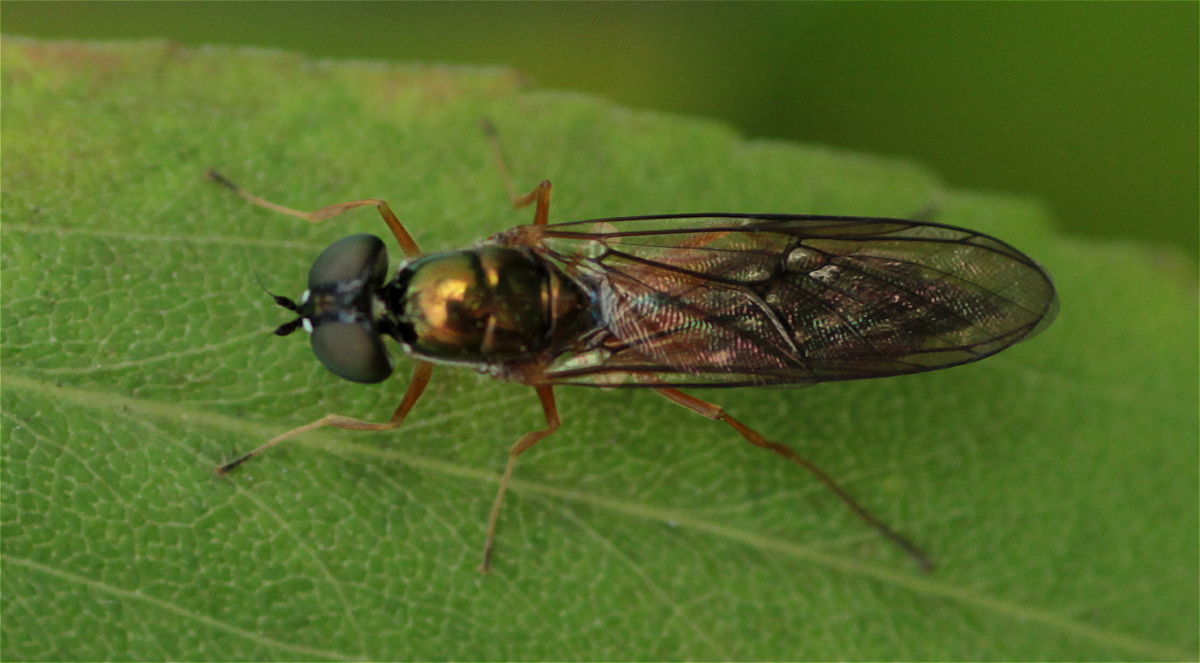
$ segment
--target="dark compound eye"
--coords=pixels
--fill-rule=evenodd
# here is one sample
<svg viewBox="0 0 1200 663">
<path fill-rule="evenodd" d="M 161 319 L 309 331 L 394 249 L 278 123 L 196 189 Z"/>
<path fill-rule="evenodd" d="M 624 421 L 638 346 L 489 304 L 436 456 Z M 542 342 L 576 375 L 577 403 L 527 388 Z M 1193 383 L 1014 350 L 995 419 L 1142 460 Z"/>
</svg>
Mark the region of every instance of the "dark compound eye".
<svg viewBox="0 0 1200 663">
<path fill-rule="evenodd" d="M 391 375 L 393 368 L 391 359 L 379 335 L 360 322 L 343 322 L 332 320 L 324 320 L 313 329 L 311 337 L 313 351 L 321 362 L 332 372 L 340 377 L 354 382 L 370 384 L 381 382 Z"/>
<path fill-rule="evenodd" d="M 391 360 L 380 336 L 369 321 L 371 293 L 385 281 L 388 264 L 386 247 L 380 238 L 369 234 L 358 234 L 341 239 L 324 250 L 313 264 L 309 274 L 309 287 L 316 310 L 309 309 L 301 313 L 312 318 L 312 347 L 319 360 L 332 372 L 342 378 L 359 383 L 375 383 L 385 380 L 392 372 Z"/>
<path fill-rule="evenodd" d="M 347 286 L 356 283 L 381 284 L 386 277 L 388 262 L 387 250 L 382 240 L 374 235 L 366 234 L 357 234 L 342 239 L 327 247 L 316 260 L 310 270 L 308 280 L 309 288 L 315 290 L 332 285 Z"/>
</svg>

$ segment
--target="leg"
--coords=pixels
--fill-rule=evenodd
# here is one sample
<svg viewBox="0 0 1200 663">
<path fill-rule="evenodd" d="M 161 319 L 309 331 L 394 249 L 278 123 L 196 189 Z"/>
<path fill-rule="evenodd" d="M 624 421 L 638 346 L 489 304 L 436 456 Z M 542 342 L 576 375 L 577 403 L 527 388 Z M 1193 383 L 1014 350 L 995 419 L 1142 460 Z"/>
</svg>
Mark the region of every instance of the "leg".
<svg viewBox="0 0 1200 663">
<path fill-rule="evenodd" d="M 303 426 L 299 427 L 273 438 L 256 449 L 230 462 L 218 467 L 217 471 L 218 475 L 224 475 L 248 460 L 266 451 L 280 442 L 309 431 L 326 426 L 332 426 L 343 429 L 376 431 L 389 430 L 400 426 L 429 383 L 434 365 L 423 361 L 417 361 L 413 374 L 405 394 L 400 404 L 388 422 L 369 422 L 339 415 L 329 415 Z"/>
<path fill-rule="evenodd" d="M 561 424 L 551 386 L 536 386 L 536 390 L 543 407 L 548 429 L 526 433 L 510 448 L 508 463 L 490 513 L 483 558 L 479 571 L 486 574 L 490 572 L 494 546 L 495 536 L 500 509 L 518 457 L 525 451 L 543 439 L 554 433 Z"/>
<path fill-rule="evenodd" d="M 421 255 L 419 246 L 397 218 L 385 201 L 378 199 L 367 199 L 336 204 L 311 212 L 305 212 L 281 206 L 254 195 L 243 189 L 213 169 L 206 171 L 207 178 L 230 189 L 238 195 L 254 204 L 274 211 L 304 219 L 313 223 L 323 221 L 359 207 L 374 205 L 379 212 L 397 240 L 406 256 L 413 257 Z"/>
<path fill-rule="evenodd" d="M 925 222 L 933 222 L 937 217 L 941 210 L 941 202 L 939 198 L 934 198 L 917 211 L 907 218 L 914 221 Z"/>
<path fill-rule="evenodd" d="M 493 124 L 484 118 L 481 122 L 481 127 L 489 141 L 506 189 L 515 209 L 521 209 L 536 201 L 533 225 L 547 225 L 549 206 L 552 186 L 549 180 L 544 180 L 537 185 L 534 190 L 523 196 L 518 196 L 512 181 L 511 176 L 504 159 L 502 149 L 497 132 Z"/>
<path fill-rule="evenodd" d="M 794 462 L 810 472 L 822 482 L 858 516 L 881 533 L 915 559 L 923 571 L 930 572 L 934 566 L 929 557 L 906 538 L 886 525 L 857 502 L 822 470 L 787 446 L 767 440 L 761 435 L 724 412 L 720 407 L 671 388 L 657 388 L 658 392 L 670 400 L 713 420 L 723 421 L 731 426 L 745 439 L 753 445 L 770 450 L 781 456 Z"/>
</svg>

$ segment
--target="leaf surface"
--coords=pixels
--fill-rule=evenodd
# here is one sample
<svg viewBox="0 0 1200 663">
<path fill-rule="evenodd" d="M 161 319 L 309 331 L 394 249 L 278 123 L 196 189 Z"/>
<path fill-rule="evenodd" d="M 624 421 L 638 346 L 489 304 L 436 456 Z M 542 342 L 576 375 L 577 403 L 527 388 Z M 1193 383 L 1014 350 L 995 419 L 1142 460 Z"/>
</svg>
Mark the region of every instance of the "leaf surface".
<svg viewBox="0 0 1200 663">
<path fill-rule="evenodd" d="M 1195 293 L 1153 266 L 1154 254 L 1141 248 L 1055 236 L 1043 210 L 1029 201 L 949 190 L 926 170 L 904 161 L 742 138 L 718 124 L 620 108 L 590 96 L 526 89 L 511 70 L 308 60 L 278 52 L 136 44 L 43 43 L 9 38 L 3 44 L 2 559 L 4 659 L 876 659 L 1195 659 L 1197 655 L 1197 342 Z M 928 549 L 940 568 L 925 576 L 801 470 L 742 442 L 729 430 L 645 392 L 559 389 L 562 430 L 524 455 L 502 516 L 495 574 L 476 574 L 488 509 L 511 442 L 543 424 L 532 389 L 442 368 L 406 425 L 386 434 L 322 430 L 288 443 L 221 479 L 215 464 L 328 412 L 384 420 L 400 398 L 408 369 L 380 387 L 347 384 L 321 368 L 302 338 L 277 339 L 268 332 L 289 317 L 256 284 L 296 297 L 315 254 L 342 235 L 386 230 L 370 209 L 314 225 L 252 207 L 202 178 L 211 166 L 263 197 L 302 210 L 365 197 L 385 198 L 427 251 L 457 248 L 532 218 L 511 210 L 478 122 L 486 116 L 498 125 L 519 189 L 554 180 L 552 222 L 618 215 L 720 211 L 908 216 L 932 208 L 938 221 L 994 233 L 1042 261 L 1058 280 L 1063 312 L 1039 338 L 976 365 L 924 375 L 793 389 L 700 392 L 773 439 L 790 443 L 840 481 L 867 506 Z"/>
</svg>

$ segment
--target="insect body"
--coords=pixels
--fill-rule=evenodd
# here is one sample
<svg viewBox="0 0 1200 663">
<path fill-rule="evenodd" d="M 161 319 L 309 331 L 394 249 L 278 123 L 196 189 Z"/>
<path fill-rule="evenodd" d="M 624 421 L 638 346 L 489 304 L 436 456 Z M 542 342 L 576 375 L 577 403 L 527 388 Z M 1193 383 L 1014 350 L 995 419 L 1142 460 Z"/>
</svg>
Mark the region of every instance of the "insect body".
<svg viewBox="0 0 1200 663">
<path fill-rule="evenodd" d="M 326 248 L 310 270 L 308 289 L 298 302 L 279 296 L 276 301 L 299 316 L 275 331 L 282 336 L 304 326 L 319 360 L 336 375 L 368 384 L 387 379 L 393 367 L 381 337 L 391 336 L 414 357 L 417 365 L 405 396 L 389 421 L 374 423 L 333 414 L 272 439 L 258 449 L 220 468 L 222 474 L 284 439 L 326 425 L 349 429 L 384 430 L 399 426 L 428 383 L 434 364 L 466 365 L 537 389 L 548 426 L 516 441 L 492 509 L 481 571 L 490 569 L 498 514 L 517 457 L 560 426 L 552 388 L 562 385 L 648 388 L 702 415 L 729 424 L 750 443 L 771 450 L 808 469 L 864 519 L 929 569 L 932 562 L 917 548 L 862 507 L 821 470 L 785 445 L 770 441 L 717 407 L 677 388 L 794 385 L 915 373 L 976 361 L 1040 332 L 1053 320 L 1058 305 L 1051 279 L 1039 265 L 1006 243 L 974 231 L 939 224 L 893 219 L 795 215 L 713 214 L 626 217 L 547 225 L 551 187 L 546 180 L 525 197 L 512 196 L 517 207 L 536 202 L 534 224 L 505 230 L 469 249 L 425 255 L 382 200 L 361 200 L 304 213 L 264 202 L 211 171 L 209 176 L 257 204 L 316 222 L 366 204 L 376 206 L 409 258 L 389 280 L 384 242 L 373 235 L 353 235 Z"/>
</svg>

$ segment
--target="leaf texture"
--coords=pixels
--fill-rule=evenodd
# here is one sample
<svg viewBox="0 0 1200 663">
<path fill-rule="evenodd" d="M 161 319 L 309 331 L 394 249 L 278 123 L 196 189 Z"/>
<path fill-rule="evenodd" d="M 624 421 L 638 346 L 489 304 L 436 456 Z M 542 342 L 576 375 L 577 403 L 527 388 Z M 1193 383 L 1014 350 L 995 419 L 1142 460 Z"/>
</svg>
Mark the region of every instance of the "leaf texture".
<svg viewBox="0 0 1200 663">
<path fill-rule="evenodd" d="M 948 190 L 923 169 L 900 161 L 741 138 L 718 124 L 619 108 L 581 95 L 523 89 L 511 70 L 306 60 L 286 53 L 172 45 L 44 43 L 6 37 L 2 50 L 2 457 L 0 461 L 0 653 L 6 660 L 699 659 L 930 659 L 1153 660 L 1197 658 L 1197 313 L 1194 293 L 1155 269 L 1145 249 L 1057 238 L 1035 203 Z M 476 574 L 488 509 L 511 442 L 542 424 L 532 391 L 465 372 L 441 369 L 404 428 L 385 434 L 320 431 L 287 443 L 221 479 L 216 464 L 328 412 L 383 420 L 399 401 L 406 369 L 384 385 L 352 385 L 325 372 L 302 339 L 269 336 L 288 317 L 258 285 L 295 297 L 316 254 L 340 236 L 385 230 L 370 210 L 316 225 L 256 209 L 202 178 L 213 166 L 261 196 L 301 210 L 368 197 L 385 198 L 427 251 L 461 247 L 530 218 L 510 208 L 478 123 L 483 116 L 497 124 L 520 188 L 550 177 L 556 193 L 550 221 L 711 210 L 904 217 L 932 207 L 939 222 L 976 229 L 1020 247 L 1055 274 L 1063 305 L 1058 321 L 1040 337 L 973 365 L 916 376 L 818 385 L 806 390 L 736 389 L 704 393 L 769 437 L 794 445 L 883 518 L 930 550 L 939 570 L 924 576 L 800 470 L 742 442 L 730 431 L 641 390 L 559 389 L 563 429 L 524 455 L 501 519 L 495 574 Z"/>
</svg>

